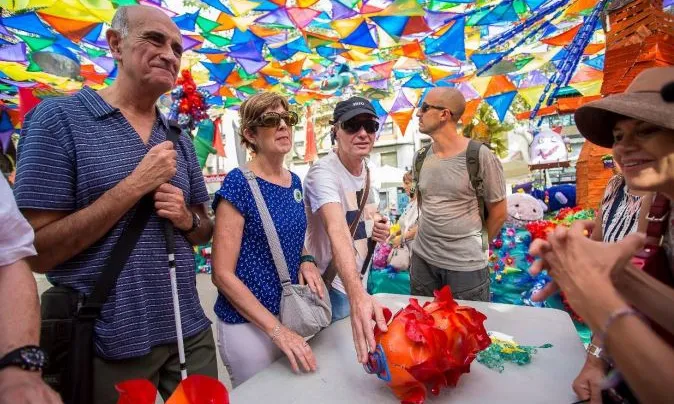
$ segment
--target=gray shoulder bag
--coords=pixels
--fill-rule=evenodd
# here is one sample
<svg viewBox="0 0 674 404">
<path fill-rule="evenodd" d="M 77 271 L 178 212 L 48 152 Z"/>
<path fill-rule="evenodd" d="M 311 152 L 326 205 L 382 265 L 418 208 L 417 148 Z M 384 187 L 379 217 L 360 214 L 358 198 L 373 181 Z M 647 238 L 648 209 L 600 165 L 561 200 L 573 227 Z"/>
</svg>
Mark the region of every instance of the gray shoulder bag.
<svg viewBox="0 0 674 404">
<path fill-rule="evenodd" d="M 282 287 L 279 317 L 282 324 L 303 337 L 307 337 L 315 334 L 323 328 L 327 327 L 331 322 L 331 305 L 327 289 L 324 284 L 320 283 L 324 290 L 324 299 L 322 299 L 306 285 L 292 284 L 284 255 L 275 226 L 261 192 L 254 173 L 246 167 L 242 167 L 241 169 L 251 189 L 263 226 Z"/>
</svg>

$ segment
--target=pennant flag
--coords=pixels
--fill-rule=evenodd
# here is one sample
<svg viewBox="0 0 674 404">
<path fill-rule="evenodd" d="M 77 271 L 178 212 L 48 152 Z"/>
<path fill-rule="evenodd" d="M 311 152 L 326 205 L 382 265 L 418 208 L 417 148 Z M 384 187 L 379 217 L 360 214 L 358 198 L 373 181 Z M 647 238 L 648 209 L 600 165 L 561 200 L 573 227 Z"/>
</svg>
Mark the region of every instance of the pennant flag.
<svg viewBox="0 0 674 404">
<path fill-rule="evenodd" d="M 381 63 L 377 65 L 372 66 L 372 70 L 376 71 L 381 76 L 385 78 L 387 78 L 391 77 L 391 72 L 393 69 L 393 67 L 396 63 L 395 59 L 387 62 Z"/>
<path fill-rule="evenodd" d="M 544 91 L 545 85 L 539 85 L 541 86 L 536 86 L 524 88 L 519 89 L 518 93 L 523 97 L 528 104 L 531 109 L 539 102 L 540 98 Z"/>
<path fill-rule="evenodd" d="M 382 90 L 388 90 L 388 79 L 381 79 L 379 80 L 369 81 L 365 83 L 364 84 L 373 88 L 379 89 Z"/>
<path fill-rule="evenodd" d="M 460 18 L 454 22 L 450 29 L 447 30 L 443 35 L 438 38 L 434 39 L 427 38 L 425 41 L 427 54 L 439 53 L 440 52 L 451 55 L 461 60 L 466 60 L 465 47 L 465 37 L 464 30 L 465 26 L 464 19 Z"/>
<path fill-rule="evenodd" d="M 215 64 L 207 62 L 201 62 L 203 66 L 207 68 L 210 74 L 210 78 L 215 81 L 219 83 L 225 83 L 230 74 L 235 66 L 235 63 L 225 63 Z"/>
<path fill-rule="evenodd" d="M 425 59 L 425 55 L 423 49 L 418 41 L 414 41 L 404 45 L 400 47 L 393 50 L 393 54 L 399 56 L 404 56 L 410 58 L 421 60 Z"/>
<path fill-rule="evenodd" d="M 591 81 L 600 80 L 603 78 L 603 71 L 599 70 L 586 66 L 582 66 L 577 69 L 570 81 L 570 83 L 574 83 Z"/>
<path fill-rule="evenodd" d="M 314 125 L 311 111 L 311 107 L 308 106 L 306 113 L 306 132 L 305 149 L 304 162 L 313 162 L 318 157 L 316 141 L 314 129 Z"/>
<path fill-rule="evenodd" d="M 456 88 L 460 91 L 466 100 L 472 100 L 478 98 L 480 98 L 480 94 L 467 82 L 462 82 L 457 84 Z"/>
<path fill-rule="evenodd" d="M 302 68 L 306 60 L 306 58 L 302 58 L 294 62 L 289 63 L 282 66 L 282 68 L 294 76 L 300 76 L 302 73 Z"/>
<path fill-rule="evenodd" d="M 408 21 L 408 17 L 396 16 L 374 16 L 370 19 L 376 24 L 390 36 L 396 40 L 399 40 L 402 35 L 404 31 Z"/>
<path fill-rule="evenodd" d="M 186 51 L 194 48 L 202 44 L 204 40 L 200 40 L 186 35 L 182 35 L 183 43 L 183 51 Z"/>
<path fill-rule="evenodd" d="M 332 8 L 332 20 L 344 20 L 358 15 L 358 12 L 354 10 L 350 7 L 345 5 L 337 0 L 331 0 Z"/>
<path fill-rule="evenodd" d="M 204 3 L 222 12 L 231 16 L 233 16 L 234 15 L 231 10 L 230 10 L 223 4 L 222 4 L 220 0 L 200 0 Z"/>
<path fill-rule="evenodd" d="M 53 38 L 55 37 L 51 30 L 40 20 L 34 12 L 25 13 L 2 18 L 2 23 L 4 26 L 35 34 L 42 37 Z"/>
<path fill-rule="evenodd" d="M 287 13 L 290 19 L 294 23 L 296 27 L 300 29 L 304 28 L 315 18 L 320 14 L 320 12 L 312 9 L 291 7 L 292 8 L 287 8 Z"/>
<path fill-rule="evenodd" d="M 372 37 L 370 33 L 366 22 L 363 21 L 350 35 L 340 41 L 341 43 L 346 44 L 354 45 L 369 48 L 377 48 L 377 44 Z"/>
<path fill-rule="evenodd" d="M 533 11 L 538 9 L 542 4 L 546 2 L 546 0 L 524 0 L 529 9 Z M 589 0 L 592 1 L 596 1 L 594 0 Z"/>
<path fill-rule="evenodd" d="M 347 37 L 362 25 L 364 21 L 362 18 L 352 18 L 354 19 L 340 20 L 336 20 L 331 22 L 332 28 L 339 34 L 341 38 Z"/>
<path fill-rule="evenodd" d="M 388 115 L 386 111 L 382 106 L 379 100 L 372 100 L 371 103 L 375 110 L 377 117 L 381 118 L 384 117 L 384 121 L 387 115 Z M 384 122 L 380 122 L 380 126 L 384 126 L 383 125 Z"/>
<path fill-rule="evenodd" d="M 0 48 L 0 61 L 15 62 L 26 62 L 26 44 L 21 42 L 11 45 L 7 45 Z"/>
<path fill-rule="evenodd" d="M 240 16 L 247 13 L 255 8 L 260 4 L 255 2 L 246 0 L 229 0 L 229 3 L 234 12 L 236 16 Z"/>
<path fill-rule="evenodd" d="M 498 94 L 517 90 L 516 88 L 504 74 L 499 76 L 493 76 L 483 94 L 486 97 Z"/>
<path fill-rule="evenodd" d="M 510 92 L 483 98 L 496 112 L 498 117 L 502 123 L 505 118 L 506 114 L 515 97 L 518 94 L 515 90 Z"/>
<path fill-rule="evenodd" d="M 414 106 L 407 98 L 404 93 L 401 88 L 398 92 L 398 94 L 389 111 L 390 112 L 396 112 L 400 110 L 411 108 L 414 108 Z"/>
<path fill-rule="evenodd" d="M 215 21 L 210 20 L 199 16 L 199 17 L 196 18 L 196 24 L 203 32 L 208 33 L 221 26 L 221 24 Z"/>
<path fill-rule="evenodd" d="M 279 8 L 279 5 L 267 0 L 262 0 L 254 10 L 263 12 L 266 11 L 273 11 Z"/>
<path fill-rule="evenodd" d="M 570 86 L 579 92 L 584 96 L 593 96 L 601 94 L 602 80 L 597 80 L 582 82 L 571 83 Z"/>
<path fill-rule="evenodd" d="M 78 42 L 99 24 L 95 22 L 80 21 L 51 15 L 42 13 L 38 13 L 42 19 L 50 25 L 54 29 L 71 40 Z"/>
<path fill-rule="evenodd" d="M 504 1 L 480 18 L 472 21 L 468 25 L 482 26 L 506 22 L 515 22 L 519 20 L 519 16 L 514 7 L 515 2 L 511 1 Z"/>
<path fill-rule="evenodd" d="M 543 43 L 554 46 L 565 46 L 571 43 L 571 42 L 579 31 L 582 25 L 583 24 L 578 24 L 572 28 L 562 33 L 552 37 L 545 38 L 540 40 Z"/>
<path fill-rule="evenodd" d="M 474 116 L 477 111 L 478 106 L 481 104 L 482 100 L 480 99 L 475 99 L 467 102 L 465 107 L 464 112 L 460 120 L 465 126 L 472 121 Z"/>
<path fill-rule="evenodd" d="M 584 50 L 583 55 L 593 55 L 605 49 L 605 44 L 603 43 L 593 43 L 595 44 L 590 44 L 586 46 Z"/>
<path fill-rule="evenodd" d="M 425 11 L 421 5 L 417 0 L 394 0 L 394 2 L 383 10 L 382 9 L 381 15 L 394 16 L 424 16 Z"/>
<path fill-rule="evenodd" d="M 244 70 L 248 74 L 252 74 L 256 73 L 266 66 L 269 63 L 265 60 L 253 60 L 242 58 L 237 58 L 236 61 Z"/>
<path fill-rule="evenodd" d="M 194 13 L 188 13 L 171 18 L 177 26 L 182 30 L 194 32 L 195 30 L 196 20 L 199 15 L 199 11 Z"/>
<path fill-rule="evenodd" d="M 297 0 L 297 5 L 301 8 L 307 8 L 312 6 L 318 2 L 318 0 Z"/>
<path fill-rule="evenodd" d="M 478 70 L 481 69 L 488 64 L 493 61 L 501 58 L 507 53 L 503 52 L 497 52 L 495 53 L 474 53 L 469 57 L 473 62 Z"/>
<path fill-rule="evenodd" d="M 424 88 L 433 87 L 433 85 L 427 82 L 421 77 L 419 73 L 415 73 L 413 77 L 412 77 L 406 82 L 402 85 L 402 87 L 413 88 Z"/>
<path fill-rule="evenodd" d="M 290 18 L 286 9 L 280 8 L 275 11 L 273 11 L 260 17 L 255 20 L 258 23 L 268 24 L 272 24 L 275 26 L 286 28 L 295 28 L 295 26 Z"/>
<path fill-rule="evenodd" d="M 451 75 L 455 72 L 452 70 L 448 69 L 441 66 L 437 66 L 427 65 L 426 67 L 429 75 L 431 79 L 434 83 Z"/>
<path fill-rule="evenodd" d="M 346 52 L 346 49 L 340 49 L 324 46 L 319 46 L 315 48 L 317 53 L 321 56 L 325 58 L 332 58 L 340 55 L 345 52 Z"/>
<path fill-rule="evenodd" d="M 604 54 L 585 60 L 583 63 L 589 66 L 599 70 L 603 70 L 604 67 L 605 55 Z"/>
<path fill-rule="evenodd" d="M 414 113 L 414 108 L 409 108 L 407 109 L 400 110 L 393 112 L 391 112 L 390 115 L 392 119 L 396 124 L 400 130 L 403 136 L 405 135 L 408 125 Z"/>
</svg>

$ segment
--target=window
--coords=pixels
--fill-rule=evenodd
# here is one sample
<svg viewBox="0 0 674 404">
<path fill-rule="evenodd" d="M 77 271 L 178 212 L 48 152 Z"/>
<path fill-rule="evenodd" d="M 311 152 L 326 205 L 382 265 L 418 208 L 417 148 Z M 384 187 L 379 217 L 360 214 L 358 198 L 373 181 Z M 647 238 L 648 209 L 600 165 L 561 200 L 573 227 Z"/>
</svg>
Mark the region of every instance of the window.
<svg viewBox="0 0 674 404">
<path fill-rule="evenodd" d="M 397 155 L 397 151 L 395 151 L 391 152 L 381 153 L 380 158 L 381 156 L 381 166 L 387 165 L 389 166 L 396 167 L 398 166 Z"/>
</svg>

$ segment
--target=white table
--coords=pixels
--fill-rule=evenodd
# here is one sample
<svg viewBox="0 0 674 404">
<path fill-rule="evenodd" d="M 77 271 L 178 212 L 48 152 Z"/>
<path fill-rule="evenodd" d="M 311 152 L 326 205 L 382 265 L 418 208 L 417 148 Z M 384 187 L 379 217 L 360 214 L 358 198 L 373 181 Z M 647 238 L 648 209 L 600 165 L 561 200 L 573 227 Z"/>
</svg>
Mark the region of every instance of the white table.
<svg viewBox="0 0 674 404">
<path fill-rule="evenodd" d="M 458 301 L 463 305 L 472 306 L 487 316 L 485 326 L 488 331 L 496 331 L 513 336 L 519 344 L 540 346 L 546 343 L 554 344 L 552 348 L 539 349 L 530 364 L 521 367 L 510 363 L 505 364 L 505 369 L 501 374 L 475 361 L 472 364 L 470 373 L 462 375 L 456 388 L 444 388 L 438 397 L 428 394 L 427 403 L 523 403 L 570 404 L 578 400 L 570 387 L 572 382 L 582 367 L 585 356 L 584 348 L 567 313 L 559 310 L 517 306 L 493 303 Z M 352 339 L 350 320 L 347 318 L 332 325 L 313 338 L 310 343 L 320 368 L 313 374 L 293 375 L 286 357 L 279 360 L 232 391 L 230 397 L 232 404 L 275 403 L 285 404 L 362 403 L 399 403 L 385 382 L 367 373 L 357 361 Z M 376 298 L 394 312 L 408 304 L 409 296 L 385 294 L 377 294 Z M 422 302 L 431 299 L 419 298 Z"/>
</svg>

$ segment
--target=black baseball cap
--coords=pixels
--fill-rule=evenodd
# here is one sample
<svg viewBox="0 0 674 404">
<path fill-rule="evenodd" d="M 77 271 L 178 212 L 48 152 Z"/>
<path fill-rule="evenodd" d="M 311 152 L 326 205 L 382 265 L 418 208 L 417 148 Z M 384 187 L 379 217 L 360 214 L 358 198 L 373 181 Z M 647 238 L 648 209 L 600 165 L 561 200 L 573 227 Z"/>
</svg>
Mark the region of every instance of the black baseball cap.
<svg viewBox="0 0 674 404">
<path fill-rule="evenodd" d="M 375 109 L 367 99 L 353 96 L 347 100 L 338 102 L 334 111 L 332 123 L 348 121 L 350 119 L 358 115 L 367 114 L 376 118 L 377 116 Z"/>
</svg>

